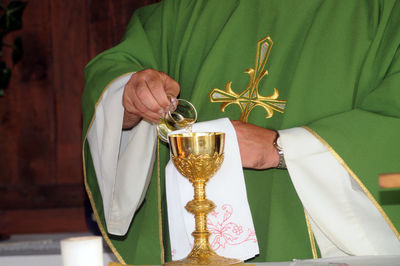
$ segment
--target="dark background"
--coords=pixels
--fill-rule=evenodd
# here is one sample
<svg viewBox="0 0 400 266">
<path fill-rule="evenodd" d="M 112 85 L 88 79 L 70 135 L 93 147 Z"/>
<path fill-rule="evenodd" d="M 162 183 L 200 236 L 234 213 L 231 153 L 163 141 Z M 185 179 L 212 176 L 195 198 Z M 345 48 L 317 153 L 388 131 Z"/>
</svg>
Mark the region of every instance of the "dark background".
<svg viewBox="0 0 400 266">
<path fill-rule="evenodd" d="M 84 83 L 83 70 L 88 61 L 100 52 L 117 44 L 124 33 L 127 24 L 134 10 L 141 6 L 157 2 L 157 0 L 30 0 L 27 5 L 23 17 L 23 28 L 9 36 L 10 39 L 16 36 L 22 36 L 24 54 L 22 60 L 12 68 L 12 78 L 9 87 L 0 99 L 0 233 L 7 234 L 67 232 L 80 232 L 88 230 L 85 220 L 84 204 L 85 200 L 81 155 L 81 105 L 80 100 Z M 5 58 L 10 54 L 4 48 Z"/>
</svg>

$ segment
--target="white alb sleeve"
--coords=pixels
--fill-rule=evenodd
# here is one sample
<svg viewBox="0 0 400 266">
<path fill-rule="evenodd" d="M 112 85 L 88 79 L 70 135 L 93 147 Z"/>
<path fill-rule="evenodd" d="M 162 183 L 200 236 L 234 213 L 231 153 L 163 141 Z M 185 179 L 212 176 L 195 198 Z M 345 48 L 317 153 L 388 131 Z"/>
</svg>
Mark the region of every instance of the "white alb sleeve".
<svg viewBox="0 0 400 266">
<path fill-rule="evenodd" d="M 96 107 L 94 119 L 88 133 L 87 137 L 101 194 L 102 194 L 103 204 L 107 229 L 109 233 L 117 235 L 124 235 L 127 231 L 136 210 L 140 205 L 146 192 L 151 177 L 155 155 L 157 134 L 154 125 L 143 120 L 131 130 L 122 130 L 122 126 L 124 110 L 122 103 L 122 98 L 125 85 L 131 76 L 131 74 L 127 74 L 113 81 L 106 89 Z"/>
<path fill-rule="evenodd" d="M 332 152 L 308 130 L 304 128 L 294 128 L 280 131 L 280 144 L 284 151 L 284 156 L 292 182 L 303 205 L 323 257 L 354 255 L 387 255 L 400 254 L 400 242 L 391 226 L 387 220 L 386 216 L 369 193 L 361 183 L 359 179 L 347 171 L 345 167 L 340 163 L 341 159 L 332 150 Z"/>
</svg>

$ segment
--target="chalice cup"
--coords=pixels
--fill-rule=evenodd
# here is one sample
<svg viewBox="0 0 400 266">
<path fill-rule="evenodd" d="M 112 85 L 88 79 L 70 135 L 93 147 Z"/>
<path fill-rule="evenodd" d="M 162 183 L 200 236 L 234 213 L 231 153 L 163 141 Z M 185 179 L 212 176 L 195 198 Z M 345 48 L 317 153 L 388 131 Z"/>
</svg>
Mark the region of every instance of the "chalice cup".
<svg viewBox="0 0 400 266">
<path fill-rule="evenodd" d="M 194 188 L 194 196 L 193 200 L 189 201 L 185 207 L 187 211 L 193 214 L 195 219 L 195 229 L 192 233 L 194 240 L 193 248 L 187 257 L 181 260 L 169 262 L 163 265 L 227 265 L 242 264 L 241 260 L 223 257 L 216 254 L 209 244 L 209 239 L 210 233 L 207 229 L 207 214 L 213 211 L 216 205 L 212 201 L 207 199 L 205 189 L 207 181 L 216 173 L 222 164 L 224 157 L 225 133 L 213 132 L 196 133 L 188 132 L 180 134 L 169 135 L 169 142 L 171 153 L 173 163 L 179 172 L 191 182 Z"/>
</svg>

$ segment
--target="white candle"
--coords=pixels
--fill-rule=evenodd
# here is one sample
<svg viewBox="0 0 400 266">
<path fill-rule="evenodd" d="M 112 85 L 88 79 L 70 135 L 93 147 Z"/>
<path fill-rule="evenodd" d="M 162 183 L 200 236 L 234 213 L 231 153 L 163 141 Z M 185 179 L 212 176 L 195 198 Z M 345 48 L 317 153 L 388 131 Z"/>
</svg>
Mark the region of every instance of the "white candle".
<svg viewBox="0 0 400 266">
<path fill-rule="evenodd" d="M 63 266 L 103 266 L 103 251 L 102 238 L 98 236 L 88 236 L 84 237 L 80 237 L 68 238 L 61 241 L 61 251 Z"/>
</svg>

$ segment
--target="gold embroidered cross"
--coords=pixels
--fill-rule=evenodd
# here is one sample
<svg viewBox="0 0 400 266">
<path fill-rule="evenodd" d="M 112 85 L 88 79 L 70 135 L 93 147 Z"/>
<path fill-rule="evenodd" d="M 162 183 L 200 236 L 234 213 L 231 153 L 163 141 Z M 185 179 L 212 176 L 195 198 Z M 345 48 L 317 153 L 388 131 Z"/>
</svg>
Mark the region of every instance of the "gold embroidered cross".
<svg viewBox="0 0 400 266">
<path fill-rule="evenodd" d="M 261 79 L 269 73 L 265 68 L 273 42 L 269 36 L 266 37 L 257 42 L 257 50 L 255 67 L 246 69 L 244 73 L 249 74 L 250 78 L 249 84 L 245 90 L 239 94 L 234 92 L 231 87 L 232 82 L 227 82 L 225 86 L 225 90 L 215 88 L 209 93 L 210 101 L 213 103 L 220 102 L 222 103 L 220 108 L 223 113 L 226 107 L 231 104 L 237 104 L 241 110 L 240 121 L 247 122 L 250 113 L 254 107 L 259 106 L 263 107 L 267 113 L 266 118 L 271 118 L 273 115 L 273 111 L 283 113 L 286 106 L 286 100 L 278 100 L 279 92 L 275 87 L 273 94 L 266 96 L 261 96 L 258 91 L 258 85 Z"/>
</svg>

